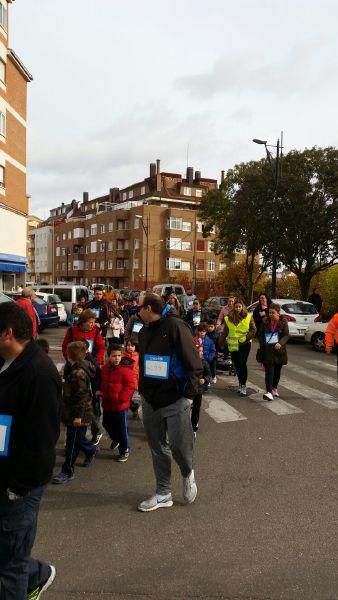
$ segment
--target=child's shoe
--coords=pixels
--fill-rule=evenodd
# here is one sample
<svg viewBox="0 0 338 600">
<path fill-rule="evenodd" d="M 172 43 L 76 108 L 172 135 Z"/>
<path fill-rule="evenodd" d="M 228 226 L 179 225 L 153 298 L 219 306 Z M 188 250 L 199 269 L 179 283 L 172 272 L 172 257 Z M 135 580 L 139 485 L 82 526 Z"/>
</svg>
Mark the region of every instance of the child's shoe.
<svg viewBox="0 0 338 600">
<path fill-rule="evenodd" d="M 114 457 L 117 462 L 126 462 L 128 460 L 129 456 L 129 451 L 126 452 L 118 455 L 119 456 Z"/>
<path fill-rule="evenodd" d="M 54 484 L 64 484 L 75 479 L 75 475 L 74 474 L 70 475 L 65 473 L 61 471 L 60 473 L 53 477 L 52 482 Z"/>
</svg>

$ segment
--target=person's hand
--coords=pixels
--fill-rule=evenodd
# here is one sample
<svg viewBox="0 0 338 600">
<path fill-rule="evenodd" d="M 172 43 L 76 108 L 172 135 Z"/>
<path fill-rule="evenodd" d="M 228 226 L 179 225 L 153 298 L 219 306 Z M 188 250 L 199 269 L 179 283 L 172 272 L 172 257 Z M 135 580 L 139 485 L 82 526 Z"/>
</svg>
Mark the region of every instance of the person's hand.
<svg viewBox="0 0 338 600">
<path fill-rule="evenodd" d="M 281 345 L 280 343 L 276 343 L 276 345 L 274 347 L 275 350 L 280 350 L 282 346 Z"/>
<path fill-rule="evenodd" d="M 264 317 L 265 315 L 265 311 L 263 311 L 259 313 L 261 317 Z"/>
<path fill-rule="evenodd" d="M 82 419 L 80 418 L 74 418 L 73 421 L 73 426 L 81 426 L 82 422 Z"/>
</svg>

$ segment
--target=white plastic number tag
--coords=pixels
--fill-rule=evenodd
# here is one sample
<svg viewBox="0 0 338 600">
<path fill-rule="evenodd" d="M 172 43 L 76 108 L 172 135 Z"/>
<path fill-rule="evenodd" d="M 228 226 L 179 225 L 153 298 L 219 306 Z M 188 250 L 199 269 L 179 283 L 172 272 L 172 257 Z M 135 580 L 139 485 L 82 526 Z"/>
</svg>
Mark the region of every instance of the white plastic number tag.
<svg viewBox="0 0 338 600">
<path fill-rule="evenodd" d="M 201 316 L 198 314 L 194 315 L 193 316 L 193 324 L 195 325 L 199 325 L 201 321 Z"/>
<path fill-rule="evenodd" d="M 99 319 L 100 317 L 100 309 L 98 308 L 92 308 L 91 310 L 96 314 L 96 318 Z"/>
<path fill-rule="evenodd" d="M 143 327 L 143 323 L 137 322 L 135 322 L 132 329 L 132 333 L 139 333 L 139 332 L 142 328 Z"/>
<path fill-rule="evenodd" d="M 87 352 L 92 353 L 93 351 L 93 339 L 86 339 L 86 340 L 88 343 L 89 344 Z"/>
<path fill-rule="evenodd" d="M 274 345 L 278 343 L 279 341 L 279 336 L 278 332 L 274 332 L 276 333 L 265 333 L 265 338 L 266 344 L 270 345 Z"/>
<path fill-rule="evenodd" d="M 154 355 L 146 354 L 144 358 L 144 376 L 151 378 L 166 380 L 169 378 L 169 373 L 170 357 L 168 356 Z"/>
<path fill-rule="evenodd" d="M 0 456 L 8 456 L 8 450 L 12 420 L 12 416 L 8 415 L 0 415 Z"/>
</svg>

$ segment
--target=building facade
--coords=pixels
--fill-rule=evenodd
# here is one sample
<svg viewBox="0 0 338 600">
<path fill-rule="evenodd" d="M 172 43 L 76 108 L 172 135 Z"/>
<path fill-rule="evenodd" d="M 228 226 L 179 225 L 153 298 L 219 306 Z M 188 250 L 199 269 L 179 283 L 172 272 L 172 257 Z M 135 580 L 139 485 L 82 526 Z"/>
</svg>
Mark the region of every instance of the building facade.
<svg viewBox="0 0 338 600">
<path fill-rule="evenodd" d="M 28 200 L 26 192 L 26 133 L 27 111 L 27 83 L 32 81 L 32 77 L 16 54 L 8 45 L 8 18 L 9 8 L 14 0 L 0 0 L 0 289 L 5 290 L 14 288 L 25 283 Z"/>
<path fill-rule="evenodd" d="M 106 196 L 90 200 L 85 192 L 81 206 L 63 221 L 55 225 L 54 240 L 54 272 L 56 281 L 73 281 L 77 283 L 107 283 L 116 288 L 137 288 L 150 287 L 160 282 L 181 282 L 193 287 L 198 280 L 214 280 L 220 268 L 219 261 L 213 250 L 213 235 L 206 240 L 203 236 L 203 223 L 199 220 L 198 212 L 201 199 L 209 190 L 217 188 L 217 180 L 202 178 L 200 172 L 188 166 L 185 178 L 180 174 L 161 172 L 159 161 L 150 165 L 149 177 L 124 189 L 112 188 Z"/>
</svg>

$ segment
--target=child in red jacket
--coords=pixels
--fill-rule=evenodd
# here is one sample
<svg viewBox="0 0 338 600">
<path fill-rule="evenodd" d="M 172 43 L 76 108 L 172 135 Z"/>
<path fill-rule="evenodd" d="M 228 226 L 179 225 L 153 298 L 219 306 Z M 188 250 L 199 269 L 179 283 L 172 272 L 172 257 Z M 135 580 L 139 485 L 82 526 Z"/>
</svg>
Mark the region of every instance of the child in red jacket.
<svg viewBox="0 0 338 600">
<path fill-rule="evenodd" d="M 123 348 L 119 345 L 114 344 L 109 347 L 108 352 L 109 360 L 103 367 L 101 371 L 101 387 L 100 391 L 96 392 L 96 396 L 102 396 L 103 418 L 103 425 L 112 441 L 110 448 L 113 449 L 118 448 L 120 454 L 115 458 L 119 462 L 126 462 L 129 456 L 128 415 L 128 410 L 130 406 L 130 401 L 135 389 L 134 375 L 132 365 L 133 361 L 129 360 L 129 364 L 123 365 L 121 363 Z"/>
<path fill-rule="evenodd" d="M 130 405 L 130 409 L 133 415 L 133 418 L 137 418 L 140 401 L 140 396 L 138 392 L 139 372 L 139 357 L 138 352 L 135 351 L 137 340 L 133 334 L 126 344 L 125 349 L 122 355 L 122 364 L 129 364 L 131 359 L 132 363 L 132 368 L 134 376 L 135 389 Z"/>
</svg>

